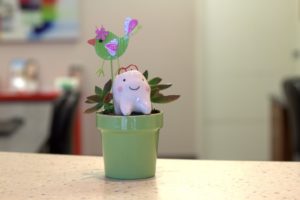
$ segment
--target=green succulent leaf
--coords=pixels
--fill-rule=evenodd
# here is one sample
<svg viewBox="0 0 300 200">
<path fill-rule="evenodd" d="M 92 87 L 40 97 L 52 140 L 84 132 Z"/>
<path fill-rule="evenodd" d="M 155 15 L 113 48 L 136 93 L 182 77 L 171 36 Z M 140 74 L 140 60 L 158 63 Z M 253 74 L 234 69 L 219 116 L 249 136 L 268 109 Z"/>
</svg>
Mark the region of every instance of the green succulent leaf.
<svg viewBox="0 0 300 200">
<path fill-rule="evenodd" d="M 95 94 L 100 95 L 98 96 L 102 96 L 103 92 L 103 91 L 100 87 L 96 86 L 95 87 Z"/>
<path fill-rule="evenodd" d="M 162 80 L 161 78 L 157 77 L 156 77 L 152 79 L 148 82 L 149 84 L 150 85 L 155 85 L 159 84 Z"/>
<path fill-rule="evenodd" d="M 103 103 L 98 103 L 98 104 L 92 107 L 87 109 L 86 111 L 85 109 L 85 113 L 90 113 L 98 111 L 100 108 L 101 110 L 101 108 L 103 105 Z"/>
<path fill-rule="evenodd" d="M 159 90 L 154 90 L 156 91 L 151 91 L 151 95 L 150 98 L 153 103 L 155 103 L 155 100 L 163 96 L 164 95 L 160 93 Z"/>
<path fill-rule="evenodd" d="M 109 81 L 105 83 L 103 91 L 103 95 L 106 96 L 110 91 L 112 87 L 112 80 L 110 79 Z"/>
<path fill-rule="evenodd" d="M 95 94 L 88 97 L 87 98 L 85 102 L 89 104 L 97 103 L 93 106 L 84 111 L 86 112 L 84 113 L 90 113 L 95 112 L 99 110 L 104 107 L 105 107 L 104 110 L 105 111 L 108 113 L 113 113 L 113 105 L 111 101 L 112 101 L 113 97 L 112 93 L 110 92 L 112 87 L 112 80 L 110 80 L 106 82 L 103 88 L 103 89 L 97 86 L 95 86 Z"/>
<path fill-rule="evenodd" d="M 96 95 L 90 95 L 92 96 L 88 96 L 87 99 L 88 100 L 91 102 L 97 103 L 101 101 L 101 100 L 100 96 Z"/>
<path fill-rule="evenodd" d="M 85 102 L 85 103 L 92 104 L 97 103 L 93 101 L 87 99 Z"/>
<path fill-rule="evenodd" d="M 103 102 L 105 103 L 109 103 L 113 98 L 113 97 L 112 93 L 109 93 L 104 97 Z"/>
<path fill-rule="evenodd" d="M 146 79 L 147 81 L 148 79 L 148 71 L 146 69 L 145 72 L 143 74 Z"/>
<path fill-rule="evenodd" d="M 155 88 L 153 89 L 151 89 L 150 97 L 153 98 L 157 97 L 161 95 L 159 92 L 159 89 Z"/>
<path fill-rule="evenodd" d="M 176 100 L 181 96 L 179 95 L 169 95 L 165 96 L 161 94 L 159 95 L 158 95 L 155 97 L 151 98 L 151 101 L 154 103 L 168 103 Z"/>
<path fill-rule="evenodd" d="M 111 103 L 108 103 L 104 104 L 104 110 L 106 110 L 106 112 L 110 112 L 113 113 L 114 109 L 114 105 Z"/>
<path fill-rule="evenodd" d="M 163 90 L 168 88 L 172 86 L 172 84 L 160 84 L 158 85 L 151 85 L 151 90 L 158 89 L 159 90 Z"/>
</svg>

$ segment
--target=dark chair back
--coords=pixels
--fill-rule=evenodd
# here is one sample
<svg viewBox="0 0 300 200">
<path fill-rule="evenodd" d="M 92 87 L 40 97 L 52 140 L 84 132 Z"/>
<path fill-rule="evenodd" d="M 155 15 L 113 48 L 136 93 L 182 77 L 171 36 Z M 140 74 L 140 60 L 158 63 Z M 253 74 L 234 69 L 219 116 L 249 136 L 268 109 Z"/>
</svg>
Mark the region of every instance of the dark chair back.
<svg viewBox="0 0 300 200">
<path fill-rule="evenodd" d="M 61 114 L 64 106 L 70 94 L 70 91 L 64 91 L 62 94 L 54 103 L 52 118 L 51 132 L 50 137 L 52 133 L 57 132 L 57 130 L 61 121 Z"/>
<path fill-rule="evenodd" d="M 71 131 L 72 133 L 72 127 L 76 112 L 79 100 L 80 95 L 78 92 L 74 91 L 67 91 L 62 99 L 58 101 L 55 107 L 53 117 L 53 123 L 51 131 L 51 133 L 49 141 L 49 149 L 50 153 L 63 154 L 68 154 L 72 153 L 72 149 L 71 151 L 72 145 L 72 136 Z"/>
<path fill-rule="evenodd" d="M 300 151 L 300 77 L 295 77 L 297 78 L 290 78 L 284 81 L 283 84 L 284 91 L 287 99 L 289 110 L 291 120 L 292 136 L 293 152 L 295 156 L 299 159 Z"/>
</svg>

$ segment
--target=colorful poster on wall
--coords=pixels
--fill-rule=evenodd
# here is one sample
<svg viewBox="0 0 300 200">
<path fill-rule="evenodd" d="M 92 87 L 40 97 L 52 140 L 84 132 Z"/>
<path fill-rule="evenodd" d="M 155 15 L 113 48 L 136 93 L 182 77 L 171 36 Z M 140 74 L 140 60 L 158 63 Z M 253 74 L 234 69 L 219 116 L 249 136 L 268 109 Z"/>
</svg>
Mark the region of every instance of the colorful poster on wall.
<svg viewBox="0 0 300 200">
<path fill-rule="evenodd" d="M 65 40 L 73 40 L 78 38 L 79 34 L 79 27 L 78 0 L 0 0 L 0 42 L 15 41 L 42 41 Z"/>
</svg>

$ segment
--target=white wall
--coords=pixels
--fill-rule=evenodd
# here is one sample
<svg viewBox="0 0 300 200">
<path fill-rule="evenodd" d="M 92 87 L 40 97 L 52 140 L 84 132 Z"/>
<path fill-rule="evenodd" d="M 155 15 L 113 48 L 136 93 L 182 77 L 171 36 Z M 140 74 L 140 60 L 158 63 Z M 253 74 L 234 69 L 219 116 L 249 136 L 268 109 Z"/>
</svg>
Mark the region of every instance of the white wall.
<svg viewBox="0 0 300 200">
<path fill-rule="evenodd" d="M 196 0 L 194 9 L 195 15 L 195 42 L 194 49 L 195 55 L 194 53 L 195 73 L 194 77 L 196 84 L 196 95 L 195 97 L 197 102 L 195 107 L 196 109 L 196 117 L 197 121 L 195 129 L 196 134 L 195 138 L 196 142 L 196 150 L 198 158 L 207 158 L 207 149 L 210 148 L 206 145 L 205 122 L 204 124 L 205 114 L 204 116 L 205 105 L 204 101 L 205 95 L 205 75 L 206 77 L 205 70 L 205 51 L 204 47 L 205 43 L 205 36 L 204 38 L 205 30 L 204 31 L 205 23 L 205 17 L 206 11 L 205 7 L 206 3 L 206 0 Z"/>
<path fill-rule="evenodd" d="M 221 1 L 217 0 L 204 0 L 196 6 L 197 18 L 197 26 L 203 27 L 197 29 L 198 44 L 196 48 L 196 66 L 204 66 L 198 70 L 198 74 L 203 77 L 200 82 L 202 90 L 197 90 L 198 99 L 202 100 L 200 110 L 203 120 L 202 127 L 198 127 L 197 130 L 202 130 L 199 142 L 203 147 L 199 154 L 204 158 L 217 159 L 269 160 L 271 147 L 269 97 L 273 93 L 280 93 L 280 83 L 283 78 L 295 72 L 295 61 L 291 55 L 296 44 L 296 1 L 267 0 L 263 1 L 259 0 L 246 1 L 234 0 Z M 199 54 L 203 56 L 197 60 Z"/>
<path fill-rule="evenodd" d="M 95 26 L 103 25 L 108 29 L 121 35 L 123 31 L 123 22 L 125 17 L 130 16 L 138 18 L 143 26 L 142 30 L 131 39 L 127 53 L 121 59 L 121 64 L 126 65 L 134 63 L 140 66 L 141 70 L 149 69 L 151 76 L 161 75 L 164 81 L 174 83 L 173 88 L 169 89 L 168 94 L 177 93 L 182 95 L 178 101 L 168 105 L 160 106 L 165 114 L 165 123 L 161 133 L 159 152 L 163 155 L 174 155 L 189 156 L 195 154 L 194 138 L 195 134 L 195 81 L 194 77 L 195 71 L 193 57 L 194 27 L 194 1 L 168 0 L 161 0 L 143 1 L 135 0 L 119 1 L 113 0 L 107 1 L 87 0 L 85 1 L 80 1 L 81 16 L 80 18 L 82 34 L 78 42 L 70 44 L 57 43 L 47 44 L 12 44 L 0 45 L 0 79 L 4 79 L 7 74 L 7 70 L 10 60 L 16 57 L 27 58 L 34 57 L 39 61 L 42 67 L 42 72 L 41 77 L 45 85 L 52 84 L 54 77 L 65 74 L 68 66 L 74 63 L 82 63 L 85 67 L 85 78 L 83 84 L 83 98 L 93 92 L 94 84 L 102 84 L 104 80 L 98 79 L 95 73 L 100 62 L 92 48 L 86 44 L 86 40 L 94 36 Z M 82 123 L 83 145 L 85 154 L 98 154 L 100 150 L 99 142 L 100 138 L 95 126 L 95 115 L 83 115 Z M 82 101 L 81 103 L 82 107 L 86 108 Z"/>
</svg>

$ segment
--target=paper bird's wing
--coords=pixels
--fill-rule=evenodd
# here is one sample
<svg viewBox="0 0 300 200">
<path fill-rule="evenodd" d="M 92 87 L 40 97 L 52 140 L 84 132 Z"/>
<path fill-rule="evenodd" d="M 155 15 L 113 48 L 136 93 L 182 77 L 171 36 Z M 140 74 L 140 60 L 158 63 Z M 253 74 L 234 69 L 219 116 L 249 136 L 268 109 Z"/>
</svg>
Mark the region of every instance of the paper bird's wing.
<svg viewBox="0 0 300 200">
<path fill-rule="evenodd" d="M 118 48 L 118 40 L 116 39 L 114 39 L 112 40 L 105 45 L 105 47 L 108 52 L 111 56 L 115 56 L 117 52 Z"/>
</svg>

